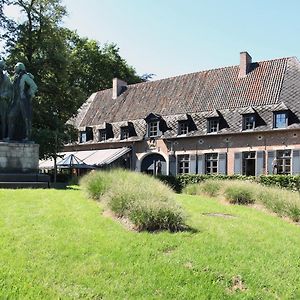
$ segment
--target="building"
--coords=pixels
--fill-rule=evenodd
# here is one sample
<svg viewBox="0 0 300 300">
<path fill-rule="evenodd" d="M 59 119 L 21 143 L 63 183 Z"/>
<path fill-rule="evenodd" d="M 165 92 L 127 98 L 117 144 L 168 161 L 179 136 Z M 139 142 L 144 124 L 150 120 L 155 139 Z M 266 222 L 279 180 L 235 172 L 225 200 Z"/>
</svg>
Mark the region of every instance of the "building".
<svg viewBox="0 0 300 300">
<path fill-rule="evenodd" d="M 300 174 L 300 64 L 296 57 L 291 57 L 258 62 L 252 62 L 251 56 L 246 52 L 241 52 L 239 65 L 210 70 L 154 81 L 130 85 L 119 79 L 113 79 L 113 88 L 94 93 L 80 108 L 76 117 L 68 121 L 78 128 L 80 133 L 78 143 L 65 146 L 65 151 L 84 155 L 85 151 L 92 151 L 100 157 L 102 151 L 111 149 L 119 163 L 133 170 L 156 174 L 178 175 L 183 173 L 202 174 L 242 174 L 246 175 L 277 174 Z"/>
</svg>

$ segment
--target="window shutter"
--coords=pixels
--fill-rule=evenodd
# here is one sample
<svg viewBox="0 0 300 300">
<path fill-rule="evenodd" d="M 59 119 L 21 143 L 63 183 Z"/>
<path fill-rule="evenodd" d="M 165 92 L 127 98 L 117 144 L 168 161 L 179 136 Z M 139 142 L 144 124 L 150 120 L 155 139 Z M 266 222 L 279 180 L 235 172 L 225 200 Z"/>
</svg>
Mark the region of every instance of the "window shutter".
<svg viewBox="0 0 300 300">
<path fill-rule="evenodd" d="M 169 175 L 174 176 L 176 176 L 176 159 L 175 155 L 169 155 Z"/>
<path fill-rule="evenodd" d="M 298 150 L 293 150 L 292 163 L 292 174 L 295 175 L 300 175 L 300 150 L 296 149 Z"/>
<path fill-rule="evenodd" d="M 242 174 L 242 153 L 240 152 L 238 152 L 234 154 L 234 174 Z"/>
<path fill-rule="evenodd" d="M 261 175 L 265 173 L 264 171 L 265 165 L 265 151 L 257 151 L 256 156 L 256 162 L 255 175 L 257 176 Z"/>
<path fill-rule="evenodd" d="M 205 155 L 198 155 L 198 159 L 197 163 L 198 167 L 198 174 L 205 174 Z"/>
<path fill-rule="evenodd" d="M 194 154 L 190 155 L 190 173 L 192 174 L 196 174 L 196 167 L 197 163 L 196 159 L 196 155 L 192 155 Z"/>
<path fill-rule="evenodd" d="M 275 160 L 276 155 L 276 151 L 268 151 L 267 167 L 267 173 L 270 175 L 274 174 L 273 173 L 273 165 L 272 165 L 274 158 Z"/>
<path fill-rule="evenodd" d="M 218 166 L 218 174 L 225 175 L 227 174 L 227 153 L 219 153 Z"/>
</svg>

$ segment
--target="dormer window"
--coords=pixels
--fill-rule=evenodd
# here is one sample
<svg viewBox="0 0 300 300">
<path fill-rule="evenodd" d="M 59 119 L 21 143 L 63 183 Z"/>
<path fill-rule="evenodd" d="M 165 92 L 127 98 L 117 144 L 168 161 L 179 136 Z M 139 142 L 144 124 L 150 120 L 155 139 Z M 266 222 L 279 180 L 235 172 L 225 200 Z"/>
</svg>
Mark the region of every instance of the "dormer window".
<svg viewBox="0 0 300 300">
<path fill-rule="evenodd" d="M 86 138 L 86 132 L 84 131 L 80 131 L 80 143 L 85 143 L 87 141 Z"/>
<path fill-rule="evenodd" d="M 106 141 L 107 137 L 107 134 L 106 129 L 100 129 L 99 132 L 98 140 L 101 142 L 104 141 Z"/>
<path fill-rule="evenodd" d="M 274 123 L 273 127 L 276 128 L 286 128 L 288 125 L 288 112 L 286 111 L 282 111 L 280 112 L 274 112 Z"/>
<path fill-rule="evenodd" d="M 208 129 L 207 127 L 208 133 L 212 133 L 220 131 L 219 130 L 220 119 L 218 118 L 211 118 L 209 119 L 208 120 Z"/>
<path fill-rule="evenodd" d="M 127 127 L 121 127 L 121 140 L 123 140 L 128 139 L 130 135 L 129 134 L 129 128 Z"/>
<path fill-rule="evenodd" d="M 153 121 L 149 123 L 148 124 L 148 136 L 150 137 L 154 137 L 158 136 L 159 126 L 159 121 Z"/>
<path fill-rule="evenodd" d="M 91 127 L 87 127 L 86 126 L 85 131 L 80 131 L 80 135 L 79 140 L 80 138 L 80 143 L 83 143 L 93 140 L 93 128 Z"/>
<path fill-rule="evenodd" d="M 154 113 L 150 113 L 144 120 L 146 121 L 147 125 L 147 130 L 146 137 L 148 138 L 152 138 L 157 137 L 162 135 L 166 128 L 165 127 L 166 125 L 164 120 L 163 119 L 160 115 Z"/>
<path fill-rule="evenodd" d="M 184 135 L 188 133 L 189 132 L 189 128 L 188 123 L 187 121 L 179 121 L 178 124 L 178 135 Z"/>
<path fill-rule="evenodd" d="M 247 115 L 243 115 L 243 130 L 253 130 L 255 127 L 255 115 L 253 114 L 245 114 Z"/>
</svg>

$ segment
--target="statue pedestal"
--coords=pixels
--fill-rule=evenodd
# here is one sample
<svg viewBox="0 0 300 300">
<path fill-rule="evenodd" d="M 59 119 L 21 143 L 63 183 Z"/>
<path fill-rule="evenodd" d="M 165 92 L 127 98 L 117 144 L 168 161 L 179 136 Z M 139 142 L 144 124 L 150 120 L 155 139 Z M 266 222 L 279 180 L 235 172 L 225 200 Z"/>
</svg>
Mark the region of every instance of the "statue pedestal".
<svg viewBox="0 0 300 300">
<path fill-rule="evenodd" d="M 16 142 L 17 143 L 0 142 L 0 173 L 38 173 L 39 153 L 39 145 L 37 144 L 24 143 Z"/>
<path fill-rule="evenodd" d="M 0 188 L 49 188 L 50 178 L 48 175 L 38 173 L 39 155 L 39 145 L 32 143 L 22 143 L 18 142 L 14 143 L 0 142 Z"/>
</svg>

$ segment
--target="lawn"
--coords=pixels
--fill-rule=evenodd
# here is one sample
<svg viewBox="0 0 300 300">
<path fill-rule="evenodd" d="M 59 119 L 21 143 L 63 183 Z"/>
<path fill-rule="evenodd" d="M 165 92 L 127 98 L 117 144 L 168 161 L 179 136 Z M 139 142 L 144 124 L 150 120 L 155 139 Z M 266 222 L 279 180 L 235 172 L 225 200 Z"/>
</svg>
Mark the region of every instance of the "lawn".
<svg viewBox="0 0 300 300">
<path fill-rule="evenodd" d="M 178 194 L 178 200 L 188 212 L 188 224 L 195 230 L 176 233 L 163 232 L 157 233 L 139 233 L 127 230 L 118 222 L 101 214 L 102 210 L 100 203 L 86 199 L 80 190 L 0 190 L 0 299 L 74 299 L 78 298 L 91 299 L 300 299 L 300 228 L 284 220 L 249 207 L 224 205 L 212 199 Z M 235 217 L 210 216 L 205 213 L 217 213 L 230 214 Z"/>
</svg>

